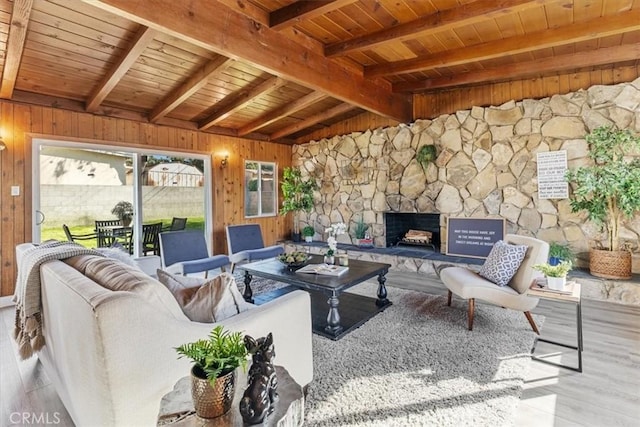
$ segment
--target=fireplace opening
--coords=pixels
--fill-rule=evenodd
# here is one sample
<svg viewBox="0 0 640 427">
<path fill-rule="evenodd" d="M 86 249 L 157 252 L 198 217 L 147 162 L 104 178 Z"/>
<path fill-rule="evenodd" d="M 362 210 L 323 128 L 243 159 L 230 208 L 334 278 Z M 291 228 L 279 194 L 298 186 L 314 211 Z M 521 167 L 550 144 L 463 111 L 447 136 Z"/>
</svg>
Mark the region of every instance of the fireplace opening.
<svg viewBox="0 0 640 427">
<path fill-rule="evenodd" d="M 430 248 L 435 251 L 439 251 L 441 241 L 440 236 L 440 214 L 436 213 L 407 213 L 385 212 L 384 217 L 386 237 L 386 247 L 401 245 L 406 245 Z"/>
</svg>

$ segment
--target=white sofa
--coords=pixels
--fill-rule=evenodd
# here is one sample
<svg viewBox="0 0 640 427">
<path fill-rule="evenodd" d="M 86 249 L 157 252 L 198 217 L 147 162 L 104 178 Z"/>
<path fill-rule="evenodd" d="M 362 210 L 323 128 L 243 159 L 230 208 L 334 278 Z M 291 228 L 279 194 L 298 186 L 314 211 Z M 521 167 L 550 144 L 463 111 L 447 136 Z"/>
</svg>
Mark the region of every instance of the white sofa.
<svg viewBox="0 0 640 427">
<path fill-rule="evenodd" d="M 174 348 L 184 343 L 206 337 L 215 325 L 192 322 L 185 316 L 171 293 L 158 281 L 154 299 L 131 292 L 107 290 L 64 262 L 55 260 L 41 265 L 43 329 L 46 345 L 36 354 L 77 426 L 136 426 L 155 425 L 162 396 L 171 390 L 178 379 L 189 374 L 191 364 L 188 359 L 179 359 Z M 275 364 L 284 366 L 301 386 L 309 384 L 313 378 L 310 303 L 309 295 L 302 291 L 295 291 L 220 322 L 232 331 L 241 331 L 254 337 L 261 337 L 272 331 L 276 350 Z M 16 247 L 18 269 L 21 262 L 21 254 L 32 244 L 23 244 Z"/>
</svg>

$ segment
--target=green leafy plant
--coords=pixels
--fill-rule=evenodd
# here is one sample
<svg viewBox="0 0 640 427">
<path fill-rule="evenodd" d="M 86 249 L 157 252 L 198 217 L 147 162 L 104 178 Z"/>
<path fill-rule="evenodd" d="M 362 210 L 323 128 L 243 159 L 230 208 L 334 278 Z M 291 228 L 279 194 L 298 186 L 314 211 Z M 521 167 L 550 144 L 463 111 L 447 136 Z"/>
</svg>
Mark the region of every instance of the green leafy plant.
<svg viewBox="0 0 640 427">
<path fill-rule="evenodd" d="M 179 358 L 186 357 L 190 358 L 199 371 L 198 374 L 204 374 L 213 387 L 217 378 L 234 370 L 240 366 L 245 370 L 247 363 L 247 350 L 244 343 L 243 335 L 239 332 L 235 332 L 225 331 L 222 325 L 217 325 L 210 333 L 208 339 L 203 339 L 181 345 L 174 349 L 180 354 Z"/>
<path fill-rule="evenodd" d="M 366 231 L 369 229 L 369 225 L 365 224 L 362 215 L 359 220 L 356 223 L 354 230 L 354 234 L 357 239 L 364 239 L 366 235 Z"/>
<path fill-rule="evenodd" d="M 427 166 L 429 162 L 431 162 L 435 160 L 437 156 L 437 151 L 435 145 L 423 145 L 418 151 L 416 155 L 417 161 L 422 164 L 423 168 Z"/>
<path fill-rule="evenodd" d="M 292 167 L 285 167 L 283 173 L 283 179 L 281 183 L 281 188 L 283 196 L 283 201 L 280 213 L 284 215 L 290 212 L 294 212 L 294 234 L 300 234 L 299 223 L 299 215 L 301 211 L 310 212 L 314 206 L 314 191 L 317 187 L 314 181 L 310 180 L 304 181 L 300 170 Z"/>
<path fill-rule="evenodd" d="M 549 258 L 556 258 L 560 260 L 564 260 L 574 262 L 575 256 L 571 248 L 568 243 L 551 242 L 549 245 Z"/>
<path fill-rule="evenodd" d="M 563 261 L 557 265 L 552 266 L 552 265 L 546 263 L 544 264 L 535 264 L 532 268 L 536 270 L 541 271 L 545 276 L 550 277 L 565 277 L 572 268 L 572 261 Z"/>
<path fill-rule="evenodd" d="M 634 135 L 628 130 L 619 130 L 612 127 L 602 126 L 595 129 L 586 136 L 590 151 L 589 156 L 593 161 L 593 165 L 581 167 L 567 172 L 566 177 L 569 182 L 573 184 L 573 190 L 570 202 L 573 213 L 583 210 L 588 211 L 588 218 L 606 229 L 608 236 L 608 250 L 613 251 L 621 249 L 619 237 L 620 224 L 624 216 L 631 217 L 640 210 L 640 157 L 629 157 L 630 150 L 640 148 L 640 137 Z"/>
<path fill-rule="evenodd" d="M 315 230 L 313 226 L 307 225 L 302 230 L 302 235 L 306 237 L 313 237 L 315 234 Z"/>
<path fill-rule="evenodd" d="M 133 215 L 133 206 L 131 202 L 125 201 L 120 201 L 112 208 L 111 213 L 117 217 L 121 220 L 126 219 L 131 219 Z"/>
</svg>

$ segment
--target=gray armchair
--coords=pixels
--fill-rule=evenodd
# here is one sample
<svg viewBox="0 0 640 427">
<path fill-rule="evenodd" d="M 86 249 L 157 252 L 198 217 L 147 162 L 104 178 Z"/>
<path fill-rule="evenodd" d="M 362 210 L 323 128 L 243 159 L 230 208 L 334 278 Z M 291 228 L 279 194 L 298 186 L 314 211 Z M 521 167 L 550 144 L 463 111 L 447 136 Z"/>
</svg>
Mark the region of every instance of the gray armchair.
<svg viewBox="0 0 640 427">
<path fill-rule="evenodd" d="M 444 268 L 440 273 L 440 278 L 448 289 L 448 303 L 450 307 L 453 294 L 468 300 L 468 329 L 472 331 L 475 309 L 475 300 L 477 299 L 507 308 L 523 312 L 535 332 L 539 334 L 538 329 L 529 311 L 537 306 L 539 299 L 527 295 L 527 291 L 535 278 L 542 275 L 531 267 L 535 264 L 544 263 L 548 260 L 549 245 L 545 242 L 531 237 L 509 234 L 505 236 L 504 241 L 512 244 L 528 246 L 524 259 L 513 277 L 506 286 L 499 286 L 481 276 L 475 272 L 463 267 L 452 267 Z"/>
<path fill-rule="evenodd" d="M 163 269 L 171 273 L 184 275 L 203 272 L 206 278 L 210 270 L 220 269 L 222 272 L 229 263 L 229 257 L 225 255 L 216 255 L 210 256 L 207 247 L 205 237 L 202 231 L 194 230 L 184 231 L 163 232 L 159 234 L 160 250 Z"/>
<path fill-rule="evenodd" d="M 261 232 L 260 224 L 244 224 L 242 225 L 230 225 L 226 227 L 226 231 L 229 257 L 231 264 L 231 272 L 233 273 L 236 264 L 243 262 L 248 262 L 275 257 L 285 252 L 281 245 L 274 245 L 265 247 Z"/>
</svg>

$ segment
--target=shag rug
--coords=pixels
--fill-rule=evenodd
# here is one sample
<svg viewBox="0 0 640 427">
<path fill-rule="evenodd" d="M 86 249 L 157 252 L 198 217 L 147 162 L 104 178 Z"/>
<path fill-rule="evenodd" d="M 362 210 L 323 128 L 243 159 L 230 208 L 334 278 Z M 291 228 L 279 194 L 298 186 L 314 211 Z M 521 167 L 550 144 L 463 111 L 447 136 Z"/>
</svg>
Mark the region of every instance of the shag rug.
<svg viewBox="0 0 640 427">
<path fill-rule="evenodd" d="M 305 426 L 512 426 L 528 367 L 535 336 L 523 313 L 484 304 L 476 304 L 473 332 L 467 330 L 467 302 L 454 297 L 451 308 L 446 305 L 446 297 L 388 287 L 388 295 L 393 305 L 338 341 L 334 341 L 313 334 L 314 379 L 309 388 L 305 409 Z M 255 294 L 283 286 L 257 277 L 251 284 Z M 353 288 L 351 292 L 374 296 L 377 284 L 364 283 Z M 540 327 L 545 319 L 540 316 L 533 316 Z M 240 291 L 245 287 L 239 282 Z"/>
</svg>

